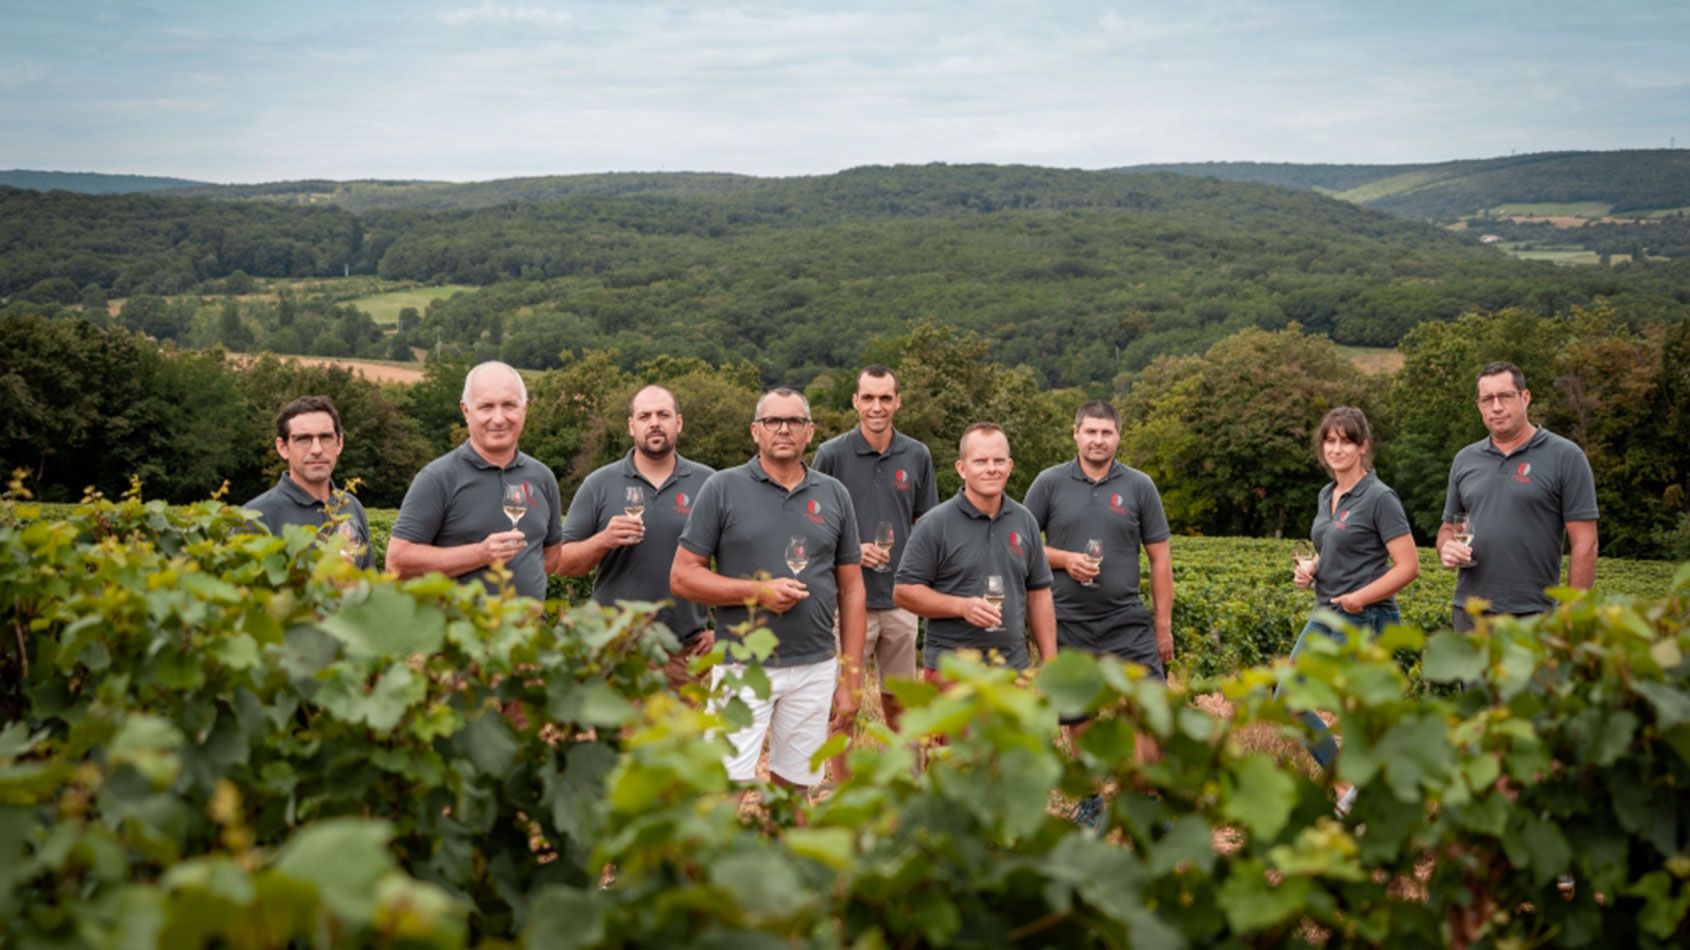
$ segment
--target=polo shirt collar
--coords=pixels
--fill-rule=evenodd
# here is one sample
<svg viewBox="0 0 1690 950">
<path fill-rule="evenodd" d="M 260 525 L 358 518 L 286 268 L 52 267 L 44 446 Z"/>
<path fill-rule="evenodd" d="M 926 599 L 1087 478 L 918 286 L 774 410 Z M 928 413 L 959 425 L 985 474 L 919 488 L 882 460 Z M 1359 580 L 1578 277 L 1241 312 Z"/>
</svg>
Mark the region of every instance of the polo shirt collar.
<svg viewBox="0 0 1690 950">
<path fill-rule="evenodd" d="M 1537 446 L 1548 438 L 1549 433 L 1546 427 L 1542 425 L 1535 425 L 1535 432 L 1525 443 L 1514 449 L 1512 453 L 1505 455 L 1495 446 L 1493 437 L 1489 436 L 1482 443 L 1485 451 L 1493 455 L 1504 458 Z"/>
<path fill-rule="evenodd" d="M 788 490 L 770 477 L 761 464 L 760 456 L 753 456 L 747 464 L 747 469 L 754 479 L 766 482 L 783 491 Z M 790 491 L 794 492 L 817 483 L 816 473 L 806 464 L 801 462 L 805 477 Z"/>
<path fill-rule="evenodd" d="M 301 506 L 310 507 L 325 507 L 325 503 L 311 495 L 293 480 L 287 472 L 283 472 L 276 487 L 288 498 Z M 334 496 L 336 490 L 331 480 L 330 491 L 330 498 Z"/>
<path fill-rule="evenodd" d="M 871 455 L 875 456 L 896 454 L 902 450 L 900 443 L 899 434 L 895 428 L 892 431 L 892 437 L 885 452 L 881 453 L 873 448 L 867 441 L 859 424 L 851 429 L 847 435 L 847 443 L 857 455 Z"/>
<path fill-rule="evenodd" d="M 1084 470 L 1077 456 L 1068 463 L 1069 474 L 1071 478 L 1094 484 L 1104 484 L 1123 474 L 1126 467 L 1117 459 L 1111 461 L 1111 466 L 1103 477 L 1094 481 Z"/>
<path fill-rule="evenodd" d="M 1376 471 L 1369 470 L 1364 475 L 1344 496 L 1346 500 L 1351 501 L 1364 497 L 1370 487 L 1378 483 Z M 1331 489 L 1331 493 L 1337 493 L 1337 486 L 1335 481 Z"/>
<path fill-rule="evenodd" d="M 521 467 L 524 463 L 525 456 L 520 450 L 515 454 L 509 465 L 502 467 L 490 463 L 477 452 L 467 438 L 456 450 L 459 457 L 474 467 L 482 470 L 495 471 L 505 471 Z"/>
<path fill-rule="evenodd" d="M 972 518 L 991 521 L 1004 514 L 1008 507 L 1009 498 L 1005 492 L 996 516 L 989 516 L 976 507 L 967 496 L 966 488 L 959 488 L 955 497 L 959 508 L 965 515 Z"/>
<path fill-rule="evenodd" d="M 644 479 L 644 475 L 638 469 L 633 460 L 637 449 L 630 449 L 621 461 L 620 470 L 625 477 L 638 478 Z M 669 477 L 664 484 L 689 474 L 693 467 L 692 463 L 676 452 L 674 453 L 675 465 Z"/>
</svg>

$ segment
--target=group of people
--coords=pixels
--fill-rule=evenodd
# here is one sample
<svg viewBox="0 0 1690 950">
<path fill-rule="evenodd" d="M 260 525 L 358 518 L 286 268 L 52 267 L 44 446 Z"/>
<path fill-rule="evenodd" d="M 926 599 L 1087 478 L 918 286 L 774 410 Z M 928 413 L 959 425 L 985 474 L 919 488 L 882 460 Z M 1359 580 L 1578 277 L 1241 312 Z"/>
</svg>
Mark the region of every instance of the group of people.
<svg viewBox="0 0 1690 950">
<path fill-rule="evenodd" d="M 1120 417 L 1107 401 L 1086 402 L 1074 414 L 1075 459 L 1041 471 L 1020 503 L 1005 492 L 1014 465 L 1007 433 L 991 422 L 974 423 L 960 435 L 956 467 L 963 488 L 941 503 L 931 450 L 893 426 L 902 401 L 895 371 L 877 364 L 861 370 L 852 399 L 858 424 L 805 456 L 815 432 L 807 399 L 793 389 L 773 388 L 759 398 L 749 428 L 757 453 L 743 465 L 716 471 L 676 451 L 684 420 L 677 394 L 657 384 L 640 389 L 628 403 L 629 454 L 589 474 L 565 510 L 551 468 L 518 450 L 528 399 L 521 375 L 503 363 L 483 363 L 466 374 L 461 403 L 469 438 L 415 475 L 394 523 L 385 567 L 403 578 L 431 573 L 483 582 L 501 564 L 517 593 L 543 599 L 547 575 L 594 576 L 593 599 L 665 602 L 658 618 L 681 641 L 665 672 L 674 684 L 686 681 L 689 659 L 753 627 L 768 627 L 778 644 L 765 662 L 769 695 L 742 694 L 754 722 L 730 736 L 729 777 L 750 783 L 766 739 L 772 779 L 797 789 L 818 785 L 825 770 L 811 762 L 831 731 L 845 729 L 858 710 L 865 659 L 877 664 L 886 719 L 896 727 L 900 711 L 888 679 L 936 676 L 944 652 L 972 648 L 1018 669 L 1031 665 L 1028 635 L 1043 661 L 1062 648 L 1119 656 L 1163 677 L 1174 652 L 1169 524 L 1152 478 L 1118 460 Z M 1442 565 L 1460 571 L 1452 617 L 1456 629 L 1471 627 L 1470 597 L 1485 601 L 1476 611 L 1522 615 L 1547 610 L 1565 542 L 1571 538 L 1570 585 L 1589 588 L 1595 576 L 1597 508 L 1591 469 L 1578 446 L 1528 421 L 1530 394 L 1518 367 L 1495 362 L 1477 374 L 1477 404 L 1489 435 L 1456 454 L 1437 547 Z M 1402 504 L 1371 470 L 1372 431 L 1360 410 L 1342 406 L 1326 414 L 1315 433 L 1315 455 L 1329 474 L 1310 533 L 1316 553 L 1298 563 L 1292 579 L 1356 628 L 1378 632 L 1399 616 L 1394 597 L 1418 575 L 1418 561 Z M 276 486 L 248 504 L 273 532 L 288 524 L 336 525 L 368 567 L 368 530 L 362 507 L 332 485 L 343 434 L 333 405 L 310 395 L 291 403 L 277 416 L 275 449 L 288 465 Z M 1342 634 L 1311 618 L 1292 655 L 1313 636 Z M 1326 766 L 1337 750 L 1329 735 L 1310 750 Z M 1140 596 L 1141 554 L 1150 564 L 1151 605 Z M 917 617 L 928 621 L 919 665 Z"/>
</svg>

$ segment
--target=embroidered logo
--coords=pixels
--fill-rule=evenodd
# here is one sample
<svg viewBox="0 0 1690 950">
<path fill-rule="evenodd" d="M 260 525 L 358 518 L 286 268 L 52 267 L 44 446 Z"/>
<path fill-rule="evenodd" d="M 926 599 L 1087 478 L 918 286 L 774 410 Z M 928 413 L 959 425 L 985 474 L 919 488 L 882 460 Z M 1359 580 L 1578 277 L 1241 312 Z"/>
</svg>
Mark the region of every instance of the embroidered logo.
<svg viewBox="0 0 1690 950">
<path fill-rule="evenodd" d="M 894 475 L 894 487 L 899 491 L 911 491 L 912 489 L 907 470 L 900 468 L 895 470 Z"/>
<path fill-rule="evenodd" d="M 1008 550 L 1014 555 L 1018 557 L 1024 557 L 1026 552 L 1020 534 L 1014 530 L 1008 533 Z"/>
<path fill-rule="evenodd" d="M 806 517 L 813 522 L 819 524 L 826 523 L 818 500 L 812 499 L 806 503 Z"/>
<path fill-rule="evenodd" d="M 1108 509 L 1111 513 L 1120 514 L 1127 514 L 1127 510 L 1124 504 L 1124 499 L 1122 495 L 1115 493 L 1110 496 Z"/>
<path fill-rule="evenodd" d="M 677 492 L 674 497 L 674 502 L 673 509 L 676 513 L 685 514 L 690 514 L 692 510 L 691 505 L 692 500 L 685 492 Z"/>
<path fill-rule="evenodd" d="M 1520 484 L 1531 484 L 1530 474 L 1531 470 L 1531 466 L 1529 462 L 1520 462 L 1516 468 L 1514 475 L 1512 476 L 1514 481 Z"/>
<path fill-rule="evenodd" d="M 1343 528 L 1347 527 L 1347 520 L 1351 513 L 1351 509 L 1345 509 L 1340 512 L 1335 521 L 1336 527 Z"/>
</svg>

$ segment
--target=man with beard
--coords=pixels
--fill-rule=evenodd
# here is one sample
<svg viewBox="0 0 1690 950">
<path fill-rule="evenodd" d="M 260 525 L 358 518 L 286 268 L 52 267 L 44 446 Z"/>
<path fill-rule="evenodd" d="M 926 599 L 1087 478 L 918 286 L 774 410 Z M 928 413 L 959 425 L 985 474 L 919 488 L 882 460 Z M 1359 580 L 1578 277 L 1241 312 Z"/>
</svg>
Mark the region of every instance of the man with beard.
<svg viewBox="0 0 1690 950">
<path fill-rule="evenodd" d="M 526 418 L 527 390 L 519 373 L 502 362 L 477 364 L 466 376 L 460 407 L 470 434 L 460 447 L 433 461 L 414 477 L 396 517 L 386 559 L 387 568 L 405 579 L 435 572 L 459 579 L 492 584 L 488 569 L 495 564 L 508 565 L 518 594 L 538 599 L 545 598 L 547 565 L 552 565 L 562 541 L 560 493 L 551 469 L 517 449 Z"/>
<path fill-rule="evenodd" d="M 650 385 L 637 392 L 629 403 L 628 430 L 635 445 L 623 459 L 597 469 L 586 478 L 572 500 L 563 525 L 563 541 L 557 557 L 558 574 L 583 576 L 596 567 L 592 599 L 607 606 L 619 601 L 670 601 L 656 616 L 683 644 L 664 669 L 672 687 L 686 683 L 688 659 L 708 651 L 715 641 L 704 606 L 672 596 L 668 579 L 680 536 L 702 486 L 715 470 L 680 456 L 675 447 L 684 424 L 675 394 L 663 386 Z"/>
<path fill-rule="evenodd" d="M 369 532 L 365 510 L 355 497 L 334 487 L 333 474 L 345 441 L 337 411 L 327 396 L 304 396 L 290 402 L 279 413 L 275 422 L 275 449 L 288 466 L 275 486 L 242 506 L 259 513 L 261 521 L 272 534 L 280 534 L 287 525 L 306 525 L 318 529 L 320 536 L 326 526 L 333 524 L 345 541 L 341 552 L 361 568 L 370 568 Z"/>
<path fill-rule="evenodd" d="M 765 734 L 770 740 L 769 770 L 776 782 L 789 787 L 814 787 L 823 776 L 810 762 L 828 734 L 830 698 L 834 724 L 849 722 L 858 708 L 865 619 L 860 544 L 850 496 L 839 482 L 804 465 L 803 454 L 814 432 L 808 404 L 801 394 L 782 387 L 765 393 L 755 409 L 751 432 L 759 453 L 745 464 L 720 471 L 704 484 L 676 551 L 669 582 L 675 595 L 717 608 L 717 636 L 737 640 L 754 627 L 767 627 L 779 641 L 764 666 L 770 688 L 766 699 L 745 687 L 738 696 L 752 710 L 753 724 L 728 737 L 734 750 L 724 761 L 732 781 L 753 782 Z M 836 609 L 841 630 L 837 647 L 833 631 Z"/>
<path fill-rule="evenodd" d="M 1544 591 L 1559 582 L 1562 550 L 1570 538 L 1569 586 L 1588 589 L 1594 582 L 1598 552 L 1598 508 L 1592 471 L 1584 452 L 1572 442 L 1528 421 L 1531 398 L 1523 372 L 1512 363 L 1494 362 L 1481 369 L 1476 380 L 1477 404 L 1489 436 L 1462 449 L 1452 461 L 1442 525 L 1435 542 L 1443 566 L 1460 571 L 1454 596 L 1453 625 L 1457 631 L 1471 630 L 1474 621 L 1466 608 L 1468 598 L 1483 598 L 1488 613 L 1524 616 L 1550 610 L 1555 602 Z M 1456 525 L 1465 520 L 1466 530 L 1458 540 Z"/>
</svg>

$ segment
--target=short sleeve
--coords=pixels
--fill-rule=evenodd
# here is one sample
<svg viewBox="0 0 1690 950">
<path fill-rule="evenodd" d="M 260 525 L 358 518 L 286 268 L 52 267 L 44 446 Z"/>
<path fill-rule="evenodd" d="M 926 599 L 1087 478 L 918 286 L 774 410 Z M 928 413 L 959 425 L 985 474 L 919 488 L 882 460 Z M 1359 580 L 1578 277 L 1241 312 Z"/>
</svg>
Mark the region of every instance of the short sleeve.
<svg viewBox="0 0 1690 950">
<path fill-rule="evenodd" d="M 568 542 L 577 542 L 589 538 L 600 530 L 599 518 L 602 508 L 601 501 L 603 494 L 600 481 L 591 474 L 582 484 L 573 497 L 562 525 L 561 540 Z"/>
<path fill-rule="evenodd" d="M 1034 543 L 1026 546 L 1028 551 L 1025 584 L 1027 590 L 1035 590 L 1052 587 L 1053 575 L 1043 545 Z M 1032 525 L 1035 538 L 1038 526 L 1035 521 Z"/>
<path fill-rule="evenodd" d="M 936 579 L 938 566 L 938 551 L 942 532 L 933 519 L 925 519 L 915 524 L 908 540 L 894 578 L 894 584 L 917 584 L 931 587 Z"/>
<path fill-rule="evenodd" d="M 679 545 L 700 556 L 708 558 L 715 554 L 720 538 L 724 503 L 722 488 L 723 474 L 717 473 L 706 480 L 700 489 L 692 511 L 678 540 Z"/>
<path fill-rule="evenodd" d="M 1561 501 L 1563 522 L 1582 521 L 1598 520 L 1599 512 L 1592 469 L 1584 452 L 1570 449 L 1563 464 Z"/>
<path fill-rule="evenodd" d="M 936 479 L 936 471 L 931 452 L 925 444 L 917 443 L 921 470 L 917 495 L 913 509 L 913 517 L 918 519 L 939 505 L 939 500 Z"/>
<path fill-rule="evenodd" d="M 1038 475 L 1030 487 L 1022 503 L 1031 515 L 1042 531 L 1045 527 L 1050 516 L 1051 483 L 1047 470 Z"/>
<path fill-rule="evenodd" d="M 549 492 L 550 510 L 547 525 L 547 531 L 542 546 L 549 549 L 563 542 L 561 491 L 554 473 L 542 466 L 546 476 L 547 487 Z"/>
<path fill-rule="evenodd" d="M 1171 533 L 1159 492 L 1151 478 L 1146 475 L 1141 478 L 1139 487 L 1140 535 L 1141 544 L 1155 543 L 1167 540 Z"/>
<path fill-rule="evenodd" d="M 843 486 L 838 486 L 835 492 L 842 515 L 840 531 L 835 553 L 835 565 L 860 564 L 862 559 L 860 536 L 854 505 L 850 496 Z"/>
<path fill-rule="evenodd" d="M 1465 511 L 1459 496 L 1458 482 L 1456 477 L 1460 459 L 1459 452 L 1452 462 L 1446 490 L 1446 498 L 1442 516 L 1442 522 L 1450 523 L 1455 520 L 1456 515 Z"/>
<path fill-rule="evenodd" d="M 413 543 L 426 544 L 434 543 L 444 522 L 447 497 L 444 486 L 435 473 L 426 468 L 415 476 L 402 501 L 391 532 L 391 537 Z"/>
<path fill-rule="evenodd" d="M 1403 506 L 1395 491 L 1387 488 L 1376 505 L 1374 517 L 1375 528 L 1381 540 L 1387 542 L 1409 533 L 1411 529 Z"/>
</svg>

